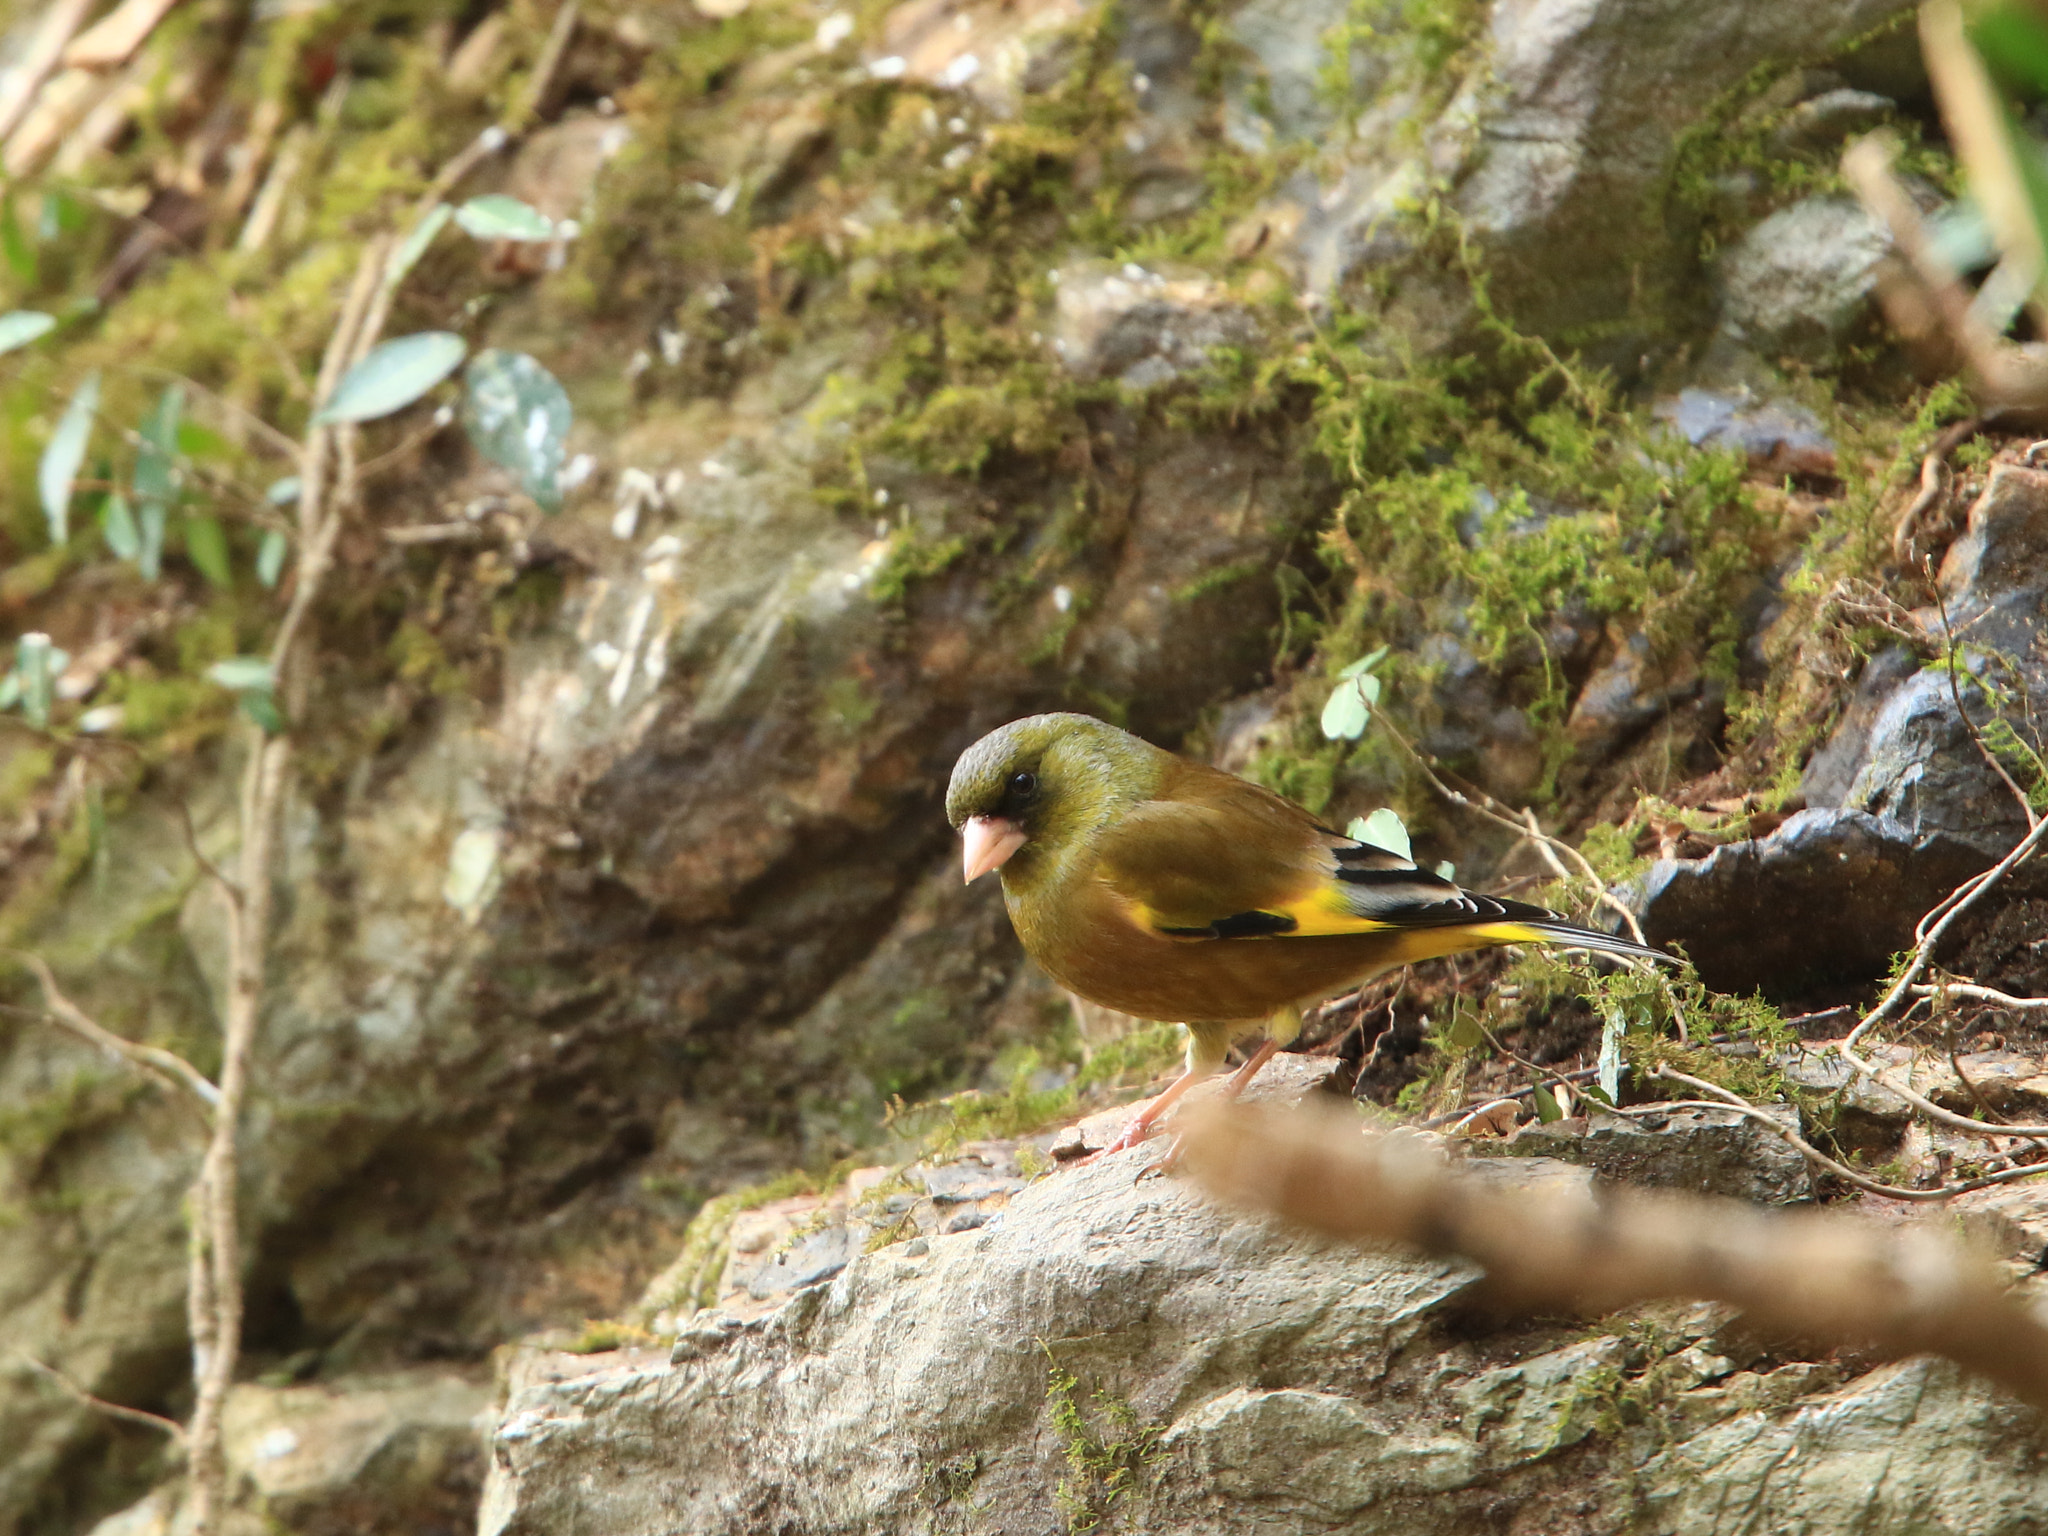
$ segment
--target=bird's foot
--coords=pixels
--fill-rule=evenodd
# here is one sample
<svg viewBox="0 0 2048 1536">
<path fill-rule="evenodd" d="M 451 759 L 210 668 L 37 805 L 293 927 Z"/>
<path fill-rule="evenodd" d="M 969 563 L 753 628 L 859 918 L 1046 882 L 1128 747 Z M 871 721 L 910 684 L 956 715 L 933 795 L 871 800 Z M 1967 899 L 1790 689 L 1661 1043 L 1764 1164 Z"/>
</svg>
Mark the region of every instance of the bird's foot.
<svg viewBox="0 0 2048 1536">
<path fill-rule="evenodd" d="M 1162 1156 L 1139 1170 L 1133 1183 L 1138 1184 L 1151 1177 L 1165 1177 L 1177 1171 L 1184 1154 L 1184 1137 L 1174 1136 Z"/>
<path fill-rule="evenodd" d="M 1153 1118 L 1141 1113 L 1133 1118 L 1116 1137 L 1101 1149 L 1079 1160 L 1074 1166 L 1089 1166 L 1120 1152 L 1141 1144 L 1152 1135 L 1155 1122 Z"/>
</svg>

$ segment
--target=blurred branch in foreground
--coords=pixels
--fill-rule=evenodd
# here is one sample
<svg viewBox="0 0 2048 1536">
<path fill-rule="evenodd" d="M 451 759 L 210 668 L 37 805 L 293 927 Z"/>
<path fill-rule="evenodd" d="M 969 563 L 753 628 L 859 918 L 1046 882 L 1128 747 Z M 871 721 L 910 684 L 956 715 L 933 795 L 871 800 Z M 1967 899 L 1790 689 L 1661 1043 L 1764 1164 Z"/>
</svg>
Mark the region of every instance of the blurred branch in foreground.
<svg viewBox="0 0 2048 1536">
<path fill-rule="evenodd" d="M 1604 1314 L 1635 1303 L 1668 1298 L 1712 1299 L 1739 1306 L 1758 1327 L 1817 1343 L 1873 1347 L 1893 1357 L 1936 1352 L 1987 1378 L 2038 1408 L 2048 1408 L 2048 1329 L 1985 1261 L 1931 1227 L 1884 1227 L 1846 1215 L 1763 1210 L 1731 1201 L 1629 1192 L 1599 1198 L 1509 1190 L 1456 1170 L 1426 1141 L 1410 1133 L 1368 1133 L 1345 1111 L 1276 1113 L 1218 1107 L 1187 1115 L 1183 1165 L 1209 1192 L 1230 1204 L 1268 1212 L 1296 1225 L 1361 1244 L 1398 1243 L 1475 1262 L 1487 1270 L 1490 1295 L 1509 1306 Z"/>
</svg>

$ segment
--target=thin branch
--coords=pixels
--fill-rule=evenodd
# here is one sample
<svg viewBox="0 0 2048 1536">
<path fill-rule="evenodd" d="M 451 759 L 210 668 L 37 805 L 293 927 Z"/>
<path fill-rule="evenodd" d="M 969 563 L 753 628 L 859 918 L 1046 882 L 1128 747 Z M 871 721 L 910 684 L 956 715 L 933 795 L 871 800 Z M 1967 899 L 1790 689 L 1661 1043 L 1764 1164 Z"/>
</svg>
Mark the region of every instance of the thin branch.
<svg viewBox="0 0 2048 1536">
<path fill-rule="evenodd" d="M 1397 1242 L 1431 1253 L 1461 1257 L 1484 1267 L 1494 1296 L 1538 1312 L 1563 1306 L 1598 1315 L 1656 1298 L 1689 1297 L 1727 1301 L 1765 1331 L 1874 1347 L 1892 1357 L 1938 1352 L 2039 1407 L 2048 1408 L 2048 1330 L 1988 1263 L 1931 1226 L 1901 1228 L 1835 1213 L 1766 1211 L 1732 1201 L 1638 1191 L 1615 1191 L 1596 1201 L 1580 1193 L 1505 1190 L 1454 1168 L 1428 1143 L 1412 1135 L 1363 1133 L 1354 1116 L 1296 1106 L 1283 1116 L 1243 1106 L 1191 1109 L 1183 1128 L 1184 1165 L 1214 1196 L 1356 1244 Z"/>
<path fill-rule="evenodd" d="M 188 1444 L 185 1428 L 175 1420 L 161 1415 L 111 1402 L 86 1391 L 61 1371 L 21 1349 L 15 1348 L 13 1352 L 25 1364 L 82 1404 L 108 1417 L 145 1426 L 166 1433 L 182 1453 Z"/>
<path fill-rule="evenodd" d="M 219 1090 L 187 1061 L 170 1051 L 126 1039 L 96 1022 L 62 992 L 48 964 L 33 952 L 0 948 L 0 952 L 18 960 L 35 974 L 49 1011 L 37 1015 L 125 1061 L 169 1089 L 188 1093 L 198 1100 L 210 1118 L 220 1102 Z"/>
<path fill-rule="evenodd" d="M 2035 827 L 2039 820 L 2028 796 L 1985 742 L 1980 730 L 1965 709 L 1956 674 L 1959 652 L 1950 623 L 1946 602 L 1939 583 L 1930 573 L 1929 584 L 1934 596 L 1945 639 L 1944 672 L 1946 676 L 1952 703 L 1962 724 L 1979 754 L 2013 796 L 2029 829 Z"/>
<path fill-rule="evenodd" d="M 1972 983 L 1954 982 L 1943 982 L 1930 984 L 1916 983 L 1910 990 L 1917 997 L 1943 998 L 1951 996 L 1989 1003 L 2021 1011 L 2048 1010 L 2048 998 L 2019 997 L 1996 989 Z"/>
<path fill-rule="evenodd" d="M 1647 1075 L 1680 1082 L 1770 1129 L 1817 1166 L 1860 1189 L 1886 1198 L 1925 1203 L 1940 1202 L 1969 1191 L 2048 1172 L 2048 1165 L 2031 1165 L 1980 1178 L 1925 1190 L 1882 1184 L 1822 1153 L 1803 1138 L 1732 1091 L 1660 1064 Z"/>
</svg>

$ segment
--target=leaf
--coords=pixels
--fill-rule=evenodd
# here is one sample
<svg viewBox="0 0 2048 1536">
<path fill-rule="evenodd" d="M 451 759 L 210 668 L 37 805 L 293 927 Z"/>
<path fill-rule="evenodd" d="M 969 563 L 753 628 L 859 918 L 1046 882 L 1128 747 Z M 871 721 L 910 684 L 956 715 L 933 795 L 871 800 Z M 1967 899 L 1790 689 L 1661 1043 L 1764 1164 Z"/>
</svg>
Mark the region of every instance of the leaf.
<svg viewBox="0 0 2048 1536">
<path fill-rule="evenodd" d="M 438 203 L 419 222 L 393 254 L 385 270 L 383 281 L 387 288 L 397 288 L 453 216 L 454 211 L 445 203 Z"/>
<path fill-rule="evenodd" d="M 523 490 L 546 512 L 556 512 L 561 504 L 560 476 L 565 456 L 565 441 L 573 419 L 571 405 L 559 382 L 542 364 L 526 354 L 487 349 L 476 354 L 466 371 L 462 424 L 479 453 L 513 473 Z"/>
<path fill-rule="evenodd" d="M 271 664 L 267 659 L 259 657 L 238 656 L 216 662 L 207 668 L 206 675 L 209 679 L 233 691 L 241 691 L 253 688 L 270 689 L 274 687 L 275 679 Z"/>
<path fill-rule="evenodd" d="M 1617 1102 L 1620 1090 L 1620 1075 L 1622 1064 L 1621 1041 L 1626 1029 L 1626 1019 L 1619 1005 L 1608 1007 L 1604 1018 L 1597 1062 L 1597 1082 L 1611 1104 Z"/>
<path fill-rule="evenodd" d="M 277 506 L 293 504 L 299 500 L 301 493 L 301 481 L 299 476 L 294 475 L 281 478 L 273 482 L 265 491 L 265 499 L 270 505 Z"/>
<path fill-rule="evenodd" d="M 285 722 L 276 704 L 273 692 L 267 688 L 242 690 L 238 698 L 241 713 L 267 734 L 280 734 L 285 728 Z"/>
<path fill-rule="evenodd" d="M 15 350 L 36 340 L 56 327 L 57 322 L 54 317 L 37 311 L 17 310 L 0 315 L 0 354 Z"/>
<path fill-rule="evenodd" d="M 256 572 L 259 580 L 265 588 L 276 588 L 289 547 L 289 541 L 282 532 L 273 529 L 265 532 L 259 547 L 256 563 Z"/>
<path fill-rule="evenodd" d="M 155 408 L 140 428 L 142 447 L 138 454 L 132 485 L 138 500 L 169 502 L 175 497 L 178 487 L 176 470 L 178 437 L 183 395 L 182 386 L 175 382 L 165 388 Z"/>
<path fill-rule="evenodd" d="M 1366 817 L 1353 819 L 1346 833 L 1356 840 L 1373 845 L 1412 860 L 1411 839 L 1399 814 L 1387 807 L 1381 807 Z"/>
<path fill-rule="evenodd" d="M 1327 739 L 1355 740 L 1362 736 L 1370 721 L 1372 705 L 1379 699 L 1380 679 L 1366 674 L 1341 681 L 1326 703 L 1321 718 L 1321 729 Z"/>
<path fill-rule="evenodd" d="M 0 201 L 0 255 L 19 282 L 25 286 L 34 286 L 37 276 L 37 258 L 34 250 L 23 233 L 15 209 L 13 199 L 10 195 Z"/>
<path fill-rule="evenodd" d="M 174 445 L 178 453 L 186 459 L 224 456 L 227 448 L 226 441 L 220 434 L 198 422 L 187 419 L 179 424 Z"/>
<path fill-rule="evenodd" d="M 489 194 L 471 199 L 455 211 L 454 217 L 463 230 L 476 239 L 539 242 L 553 240 L 557 233 L 554 221 L 519 199 L 503 194 Z"/>
<path fill-rule="evenodd" d="M 53 649 L 49 636 L 40 632 L 27 632 L 18 640 L 15 670 L 19 683 L 20 698 L 24 714 L 31 724 L 40 729 L 47 726 L 53 697 L 55 673 L 58 669 L 53 658 Z"/>
<path fill-rule="evenodd" d="M 53 545 L 62 545 L 67 541 L 69 504 L 77 471 L 82 462 L 95 415 L 99 393 L 99 373 L 95 369 L 81 384 L 46 446 L 39 465 L 38 484 Z"/>
<path fill-rule="evenodd" d="M 1924 228 L 1932 251 L 1947 266 L 1960 273 L 1968 273 L 1994 265 L 1999 257 L 1996 242 L 1980 208 L 1967 196 L 1951 202 L 1928 217 Z"/>
<path fill-rule="evenodd" d="M 100 510 L 101 530 L 110 550 L 120 560 L 134 562 L 142 551 L 141 535 L 128 504 L 117 490 L 105 497 Z"/>
<path fill-rule="evenodd" d="M 1551 1090 L 1541 1081 L 1533 1083 L 1532 1096 L 1539 1123 L 1552 1123 L 1564 1119 L 1563 1112 Z"/>
<path fill-rule="evenodd" d="M 154 582 L 160 575 L 167 517 L 166 509 L 161 502 L 150 502 L 142 504 L 138 511 L 140 546 L 136 562 L 139 571 L 145 580 Z"/>
<path fill-rule="evenodd" d="M 316 425 L 367 421 L 387 416 L 415 402 L 454 371 L 468 350 L 465 342 L 452 332 L 416 333 L 380 344 L 343 377 L 325 404 L 312 418 Z"/>
<path fill-rule="evenodd" d="M 1454 1013 L 1447 1032 L 1447 1041 L 1452 1050 L 1462 1052 L 1475 1050 L 1485 1043 L 1486 1034 L 1478 1018 L 1454 1003 Z"/>
<path fill-rule="evenodd" d="M 216 587 L 227 588 L 232 586 L 233 578 L 226 538 L 220 523 L 214 517 L 195 515 L 184 520 L 185 553 L 192 564 Z"/>
<path fill-rule="evenodd" d="M 2048 89 L 2048 25 L 2028 6 L 2008 3 L 1978 8 L 1969 17 L 1968 34 L 1989 65 L 2005 79 L 2038 95 Z"/>
<path fill-rule="evenodd" d="M 1456 865 L 1451 861 L 1441 861 L 1435 866 L 1434 873 L 1446 880 L 1455 880 Z"/>
<path fill-rule="evenodd" d="M 1367 655 L 1352 662 L 1342 669 L 1338 675 L 1343 679 L 1353 678 L 1369 672 L 1385 659 L 1389 652 L 1389 647 L 1383 644 Z"/>
</svg>

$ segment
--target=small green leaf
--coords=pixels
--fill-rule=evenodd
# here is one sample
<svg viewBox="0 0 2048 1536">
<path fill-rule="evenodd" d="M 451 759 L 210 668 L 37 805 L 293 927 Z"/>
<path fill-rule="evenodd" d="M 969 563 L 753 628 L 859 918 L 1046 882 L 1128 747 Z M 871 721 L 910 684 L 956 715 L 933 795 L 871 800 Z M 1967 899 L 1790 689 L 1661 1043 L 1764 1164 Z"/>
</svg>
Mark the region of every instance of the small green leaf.
<svg viewBox="0 0 2048 1536">
<path fill-rule="evenodd" d="M 69 504 L 78 468 L 82 463 L 96 412 L 99 393 L 99 375 L 96 370 L 88 375 L 75 393 L 41 457 L 38 473 L 39 489 L 52 543 L 60 546 L 67 541 Z"/>
<path fill-rule="evenodd" d="M 1548 1086 L 1539 1081 L 1533 1085 L 1532 1096 L 1539 1123 L 1549 1124 L 1563 1119 L 1563 1112 Z"/>
<path fill-rule="evenodd" d="M 233 584 L 232 572 L 225 534 L 219 521 L 209 516 L 193 515 L 184 519 L 184 536 L 186 557 L 215 587 L 228 588 Z"/>
<path fill-rule="evenodd" d="M 1475 1050 L 1485 1043 L 1486 1035 L 1477 1016 L 1469 1012 L 1459 1003 L 1454 1000 L 1452 1017 L 1446 1033 L 1447 1043 L 1454 1052 L 1465 1052 Z"/>
<path fill-rule="evenodd" d="M 220 434 L 198 422 L 187 419 L 178 425 L 175 440 L 176 451 L 186 459 L 223 457 L 227 449 L 227 442 Z"/>
<path fill-rule="evenodd" d="M 1383 644 L 1365 656 L 1350 663 L 1339 672 L 1340 679 L 1350 679 L 1369 672 L 1389 655 L 1389 647 Z"/>
<path fill-rule="evenodd" d="M 37 256 L 22 230 L 15 210 L 13 197 L 9 195 L 0 201 L 0 255 L 21 285 L 33 287 L 37 278 Z"/>
<path fill-rule="evenodd" d="M 100 510 L 100 519 L 102 532 L 111 552 L 120 560 L 131 562 L 136 560 L 141 550 L 141 535 L 128 503 L 117 490 L 105 497 Z"/>
<path fill-rule="evenodd" d="M 383 278 L 386 288 L 397 288 L 455 213 L 446 203 L 438 203 L 413 229 L 391 257 Z"/>
<path fill-rule="evenodd" d="M 1328 699 L 1321 715 L 1321 729 L 1326 738 L 1334 740 L 1355 740 L 1363 735 L 1370 721 L 1372 703 L 1376 702 L 1378 694 L 1378 678 L 1361 676 L 1342 680 Z"/>
<path fill-rule="evenodd" d="M 139 430 L 142 443 L 133 477 L 133 488 L 138 501 L 172 501 L 178 488 L 177 468 L 179 420 L 182 410 L 183 386 L 174 382 L 163 391 L 156 406 Z"/>
<path fill-rule="evenodd" d="M 2048 25 L 2026 4 L 2006 3 L 1976 8 L 1970 16 L 1967 32 L 1995 73 L 2006 81 L 2038 94 L 2048 89 Z"/>
<path fill-rule="evenodd" d="M 289 546 L 286 536 L 280 531 L 273 529 L 265 532 L 259 547 L 256 563 L 256 572 L 259 580 L 265 588 L 275 588 L 280 577 Z"/>
<path fill-rule="evenodd" d="M 154 582 L 160 575 L 167 520 L 166 508 L 159 502 L 147 502 L 138 507 L 137 516 L 140 546 L 136 561 L 139 572 L 145 580 Z"/>
<path fill-rule="evenodd" d="M 270 505 L 277 506 L 293 504 L 298 501 L 301 493 L 301 478 L 294 475 L 281 478 L 273 482 L 265 491 L 265 499 Z"/>
<path fill-rule="evenodd" d="M 1400 816 L 1389 807 L 1381 807 L 1367 817 L 1354 819 L 1347 834 L 1355 839 L 1392 852 L 1405 859 L 1412 859 L 1411 839 Z"/>
<path fill-rule="evenodd" d="M 554 221 L 519 199 L 503 194 L 489 194 L 471 199 L 456 210 L 454 217 L 462 229 L 476 239 L 533 242 L 549 241 L 557 236 Z"/>
<path fill-rule="evenodd" d="M 0 354 L 15 350 L 36 340 L 56 327 L 57 321 L 50 315 L 35 311 L 17 310 L 0 315 Z"/>
<path fill-rule="evenodd" d="M 274 688 L 275 677 L 270 663 L 266 658 L 239 656 L 212 663 L 207 669 L 206 675 L 209 679 L 233 691 Z"/>
<path fill-rule="evenodd" d="M 477 354 L 466 369 L 463 417 L 465 430 L 480 453 L 510 471 L 544 512 L 556 512 L 561 505 L 560 474 L 564 462 L 566 437 L 572 422 L 572 407 L 561 385 L 543 365 L 526 354 L 487 348 Z"/>
<path fill-rule="evenodd" d="M 273 692 L 267 688 L 253 688 L 239 692 L 238 699 L 241 712 L 268 735 L 280 734 L 285 728 L 285 722 L 276 704 Z"/>
<path fill-rule="evenodd" d="M 317 425 L 374 420 L 393 413 L 413 403 L 454 372 L 468 349 L 461 337 L 449 332 L 422 332 L 381 343 L 343 377 L 324 406 L 312 418 Z"/>
<path fill-rule="evenodd" d="M 1616 1108 L 1616 1100 L 1597 1084 L 1588 1084 L 1580 1086 L 1581 1097 L 1609 1108 Z"/>
<path fill-rule="evenodd" d="M 21 636 L 17 645 L 15 672 L 19 680 L 20 699 L 24 714 L 31 724 L 40 729 L 48 725 L 54 690 L 54 677 L 58 667 L 54 662 L 52 645 L 48 634 L 29 631 Z"/>
</svg>

